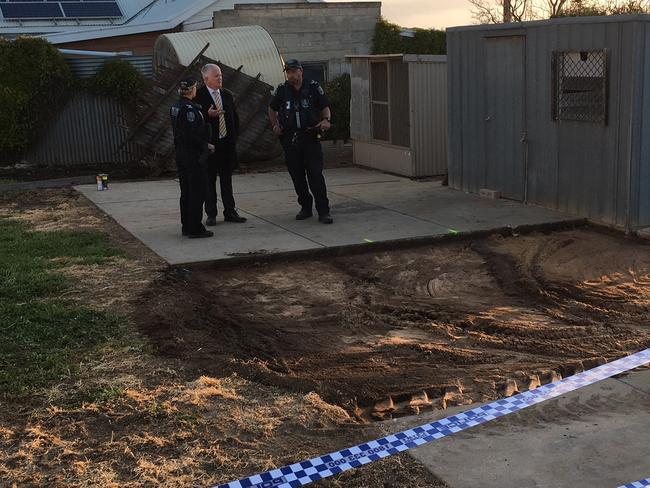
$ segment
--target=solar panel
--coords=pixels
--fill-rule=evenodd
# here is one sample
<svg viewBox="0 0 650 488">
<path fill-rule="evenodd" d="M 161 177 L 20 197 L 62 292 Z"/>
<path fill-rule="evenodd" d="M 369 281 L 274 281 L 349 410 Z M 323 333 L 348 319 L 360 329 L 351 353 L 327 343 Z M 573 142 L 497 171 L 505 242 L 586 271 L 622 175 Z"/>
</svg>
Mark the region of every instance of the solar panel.
<svg viewBox="0 0 650 488">
<path fill-rule="evenodd" d="M 63 18 L 64 16 L 58 3 L 51 3 L 21 2 L 3 3 L 0 6 L 0 10 L 4 18 L 9 19 L 46 19 Z"/>
<path fill-rule="evenodd" d="M 87 1 L 83 2 L 60 2 L 66 17 L 71 18 L 91 18 L 122 17 L 122 13 L 117 3 L 108 1 Z"/>
</svg>

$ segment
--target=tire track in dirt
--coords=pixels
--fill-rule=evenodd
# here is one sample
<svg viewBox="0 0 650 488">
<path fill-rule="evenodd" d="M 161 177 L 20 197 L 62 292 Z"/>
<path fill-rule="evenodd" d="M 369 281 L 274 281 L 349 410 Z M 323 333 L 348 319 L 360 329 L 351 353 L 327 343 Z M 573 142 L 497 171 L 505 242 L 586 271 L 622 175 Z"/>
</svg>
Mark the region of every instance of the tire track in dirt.
<svg viewBox="0 0 650 488">
<path fill-rule="evenodd" d="M 181 358 L 189 366 L 210 373 L 227 374 L 234 371 L 254 381 L 302 392 L 316 391 L 326 400 L 369 418 L 383 418 L 448 405 L 490 400 L 538 384 L 545 378 L 573 373 L 591 362 L 595 365 L 650 346 L 649 312 L 650 308 L 650 261 L 647 247 L 593 231 L 580 230 L 515 238 L 487 238 L 468 243 L 451 243 L 433 247 L 283 263 L 264 264 L 225 270 L 198 269 L 187 275 L 171 277 L 153 286 L 139 301 L 143 318 L 141 326 L 163 353 Z M 598 263 L 584 251 L 592 246 L 615 256 L 624 252 L 627 258 Z"/>
</svg>

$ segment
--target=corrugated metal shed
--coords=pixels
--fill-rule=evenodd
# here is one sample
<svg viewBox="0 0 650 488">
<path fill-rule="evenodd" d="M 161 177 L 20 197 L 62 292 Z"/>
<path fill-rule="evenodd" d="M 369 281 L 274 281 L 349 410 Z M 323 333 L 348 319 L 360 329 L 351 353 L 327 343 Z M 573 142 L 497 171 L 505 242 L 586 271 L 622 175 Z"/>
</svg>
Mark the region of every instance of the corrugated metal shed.
<svg viewBox="0 0 650 488">
<path fill-rule="evenodd" d="M 128 112 L 126 108 L 114 100 L 89 94 L 84 91 L 74 97 L 48 126 L 44 134 L 38 138 L 38 142 L 25 157 L 26 160 L 37 165 L 66 167 L 91 165 L 107 163 L 122 164 L 130 162 L 133 146 L 126 143 L 128 134 L 127 123 Z"/>
<path fill-rule="evenodd" d="M 351 63 L 351 137 L 353 141 L 355 163 L 411 177 L 422 177 L 447 174 L 447 83 L 446 56 L 395 54 L 388 55 L 347 56 Z"/>
<path fill-rule="evenodd" d="M 266 30 L 259 26 L 247 26 L 230 28 L 212 29 L 193 32 L 182 32 L 161 35 L 156 42 L 154 52 L 154 66 L 169 66 L 176 64 L 187 66 L 208 42 L 210 45 L 204 56 L 220 61 L 226 65 L 236 67 L 243 66 L 242 72 L 254 77 L 261 73 L 261 80 L 273 86 L 277 86 L 285 81 L 282 59 L 273 40 Z"/>
<path fill-rule="evenodd" d="M 448 142 L 447 131 L 447 75 L 446 56 L 432 56 L 406 55 L 403 60 L 408 63 L 409 71 L 409 89 L 411 94 L 416 97 L 411 105 L 411 122 L 410 126 L 413 156 L 414 173 L 416 176 L 441 175 L 447 173 L 447 146 Z"/>
<path fill-rule="evenodd" d="M 454 188 L 475 192 L 482 188 L 498 189 L 506 197 L 583 216 L 631 230 L 650 225 L 650 146 L 643 135 L 650 123 L 650 96 L 645 88 L 650 80 L 650 57 L 647 47 L 650 40 L 650 16 L 618 16 L 612 17 L 573 18 L 495 26 L 477 26 L 448 29 L 449 109 L 449 181 Z M 580 90 L 570 89 L 563 91 L 558 83 L 558 56 L 571 56 L 585 64 L 592 54 L 605 57 L 602 73 L 579 73 L 567 78 L 567 83 L 593 83 L 595 79 L 604 86 L 602 107 L 605 122 L 557 118 L 558 100 L 565 96 L 577 97 Z"/>
<path fill-rule="evenodd" d="M 83 79 L 91 77 L 99 71 L 107 60 L 114 59 L 120 59 L 130 63 L 143 75 L 148 78 L 153 77 L 153 71 L 152 56 L 120 56 L 119 58 L 113 57 L 66 57 L 66 61 L 75 77 Z"/>
</svg>

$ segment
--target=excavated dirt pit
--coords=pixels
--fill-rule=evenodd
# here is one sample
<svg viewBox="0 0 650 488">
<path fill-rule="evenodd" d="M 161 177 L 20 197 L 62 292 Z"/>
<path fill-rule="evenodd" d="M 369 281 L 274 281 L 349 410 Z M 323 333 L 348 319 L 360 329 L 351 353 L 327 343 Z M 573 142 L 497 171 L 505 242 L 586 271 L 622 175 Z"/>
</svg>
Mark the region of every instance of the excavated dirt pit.
<svg viewBox="0 0 650 488">
<path fill-rule="evenodd" d="M 378 420 L 434 408 L 489 400 L 531 388 L 650 346 L 650 244 L 587 228 L 546 234 L 490 238 L 343 257 L 249 265 L 227 269 L 172 270 L 139 298 L 141 329 L 152 338 L 161 353 L 182 359 L 189 368 L 215 375 L 239 374 L 252 380 L 300 392 L 314 391 L 365 420 Z"/>
</svg>

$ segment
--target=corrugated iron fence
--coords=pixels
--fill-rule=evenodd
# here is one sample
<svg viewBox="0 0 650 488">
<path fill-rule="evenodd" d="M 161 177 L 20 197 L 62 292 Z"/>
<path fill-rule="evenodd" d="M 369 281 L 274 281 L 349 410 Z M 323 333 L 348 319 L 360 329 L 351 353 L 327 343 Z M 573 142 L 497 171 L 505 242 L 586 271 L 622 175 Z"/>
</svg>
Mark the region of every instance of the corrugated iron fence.
<svg viewBox="0 0 650 488">
<path fill-rule="evenodd" d="M 133 146 L 127 143 L 128 132 L 127 121 L 131 115 L 128 109 L 116 101 L 86 93 L 82 92 L 73 97 L 38 139 L 38 143 L 29 151 L 25 158 L 28 162 L 42 166 L 80 166 L 109 163 L 116 164 L 127 164 L 135 153 Z"/>
<path fill-rule="evenodd" d="M 131 56 L 109 57 L 90 57 L 66 58 L 66 61 L 75 77 L 83 79 L 88 78 L 92 76 L 99 71 L 106 61 L 114 59 L 119 59 L 128 62 L 133 66 L 143 75 L 148 78 L 153 77 L 153 56 Z"/>
<path fill-rule="evenodd" d="M 136 152 L 134 145 L 128 142 L 128 122 L 133 120 L 133 110 L 114 100 L 84 92 L 80 92 L 72 98 L 38 138 L 36 144 L 25 157 L 28 162 L 42 166 L 56 166 L 63 167 L 86 166 L 101 164 L 125 164 L 134 160 Z M 90 57 L 65 58 L 76 78 L 89 78 L 98 72 L 107 60 L 118 58 L 110 57 L 94 56 Z M 130 63 L 141 73 L 150 79 L 153 75 L 152 56 L 124 56 L 119 58 Z"/>
<path fill-rule="evenodd" d="M 123 165 L 143 159 L 166 162 L 169 168 L 173 168 L 173 138 L 168 114 L 169 106 L 177 99 L 176 84 L 186 70 L 196 77 L 200 77 L 199 66 L 205 63 L 215 61 L 197 55 L 196 61 L 189 69 L 179 65 L 174 69 L 161 67 L 154 77 L 151 89 L 145 93 L 139 103 L 127 107 L 114 100 L 80 91 L 73 97 L 37 139 L 37 144 L 25 155 L 25 160 L 35 165 L 67 167 L 101 165 Z M 280 154 L 281 150 L 277 139 L 270 128 L 266 111 L 272 87 L 256 77 L 245 75 L 242 70 L 222 65 L 225 85 L 235 93 L 241 133 L 238 143 L 239 160 L 243 162 L 268 159 Z M 76 58 L 67 60 L 77 77 L 85 79 L 101 68 L 106 59 L 98 58 Z M 140 57 L 144 66 L 151 68 L 150 57 Z M 140 61 L 134 57 L 125 57 L 130 62 Z"/>
</svg>

